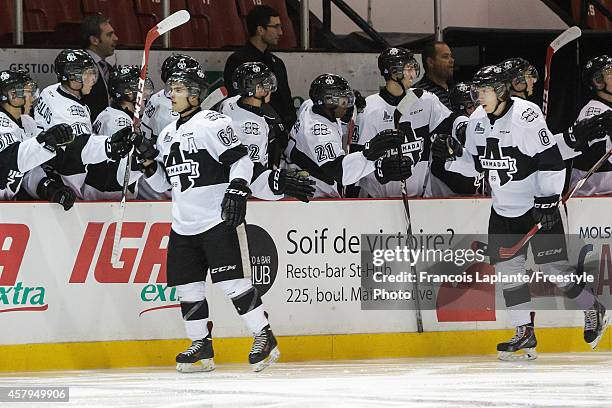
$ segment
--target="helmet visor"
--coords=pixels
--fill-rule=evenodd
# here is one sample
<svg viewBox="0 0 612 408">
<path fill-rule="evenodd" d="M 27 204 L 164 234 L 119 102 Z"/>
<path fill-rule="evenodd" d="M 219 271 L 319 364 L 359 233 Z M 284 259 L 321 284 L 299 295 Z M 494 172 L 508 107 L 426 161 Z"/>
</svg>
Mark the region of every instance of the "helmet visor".
<svg viewBox="0 0 612 408">
<path fill-rule="evenodd" d="M 206 95 L 200 95 L 200 89 L 197 85 L 183 80 L 170 78 L 165 85 L 164 90 L 164 95 L 169 98 L 171 98 L 173 94 L 176 97 L 185 97 L 194 96 L 203 98 Z"/>
<path fill-rule="evenodd" d="M 332 90 L 324 96 L 323 101 L 325 105 L 330 105 L 339 107 L 344 108 L 350 108 L 354 106 L 355 98 L 353 90 Z"/>
<path fill-rule="evenodd" d="M 79 82 L 84 85 L 93 86 L 97 82 L 98 76 L 98 68 L 94 65 L 89 65 L 85 66 L 76 64 L 67 64 L 65 69 L 65 73 L 71 81 Z"/>
<path fill-rule="evenodd" d="M 480 100 L 492 97 L 492 96 L 501 97 L 505 90 L 505 84 L 497 82 L 498 83 L 492 83 L 472 84 L 470 88 L 470 94 L 473 104 L 480 104 Z"/>
<path fill-rule="evenodd" d="M 278 87 L 278 84 L 276 76 L 272 73 L 267 78 L 262 81 L 260 85 L 261 85 L 265 92 L 272 93 L 276 91 Z"/>
</svg>

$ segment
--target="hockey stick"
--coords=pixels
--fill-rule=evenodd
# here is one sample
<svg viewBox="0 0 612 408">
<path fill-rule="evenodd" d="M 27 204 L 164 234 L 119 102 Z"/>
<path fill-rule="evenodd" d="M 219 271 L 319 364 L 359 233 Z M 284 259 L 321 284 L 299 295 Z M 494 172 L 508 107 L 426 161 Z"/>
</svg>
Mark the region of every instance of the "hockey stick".
<svg viewBox="0 0 612 408">
<path fill-rule="evenodd" d="M 397 106 L 394 115 L 394 120 L 395 128 L 399 130 L 399 121 L 401 116 L 408 115 L 410 109 L 419 98 L 415 94 L 411 89 L 407 89 L 405 95 Z M 416 266 L 412 265 L 411 267 L 411 271 L 415 276 L 414 288 L 415 310 L 417 330 L 418 333 L 423 333 L 423 322 L 418 291 L 418 282 L 416 278 L 417 274 Z M 407 231 L 408 237 L 412 237 L 412 231 L 411 218 L 410 214 L 406 180 L 403 180 L 401 189 L 402 199 L 407 226 Z M 408 242 L 412 242 L 410 238 Z"/>
<path fill-rule="evenodd" d="M 559 202 L 561 204 L 565 204 L 586 181 L 591 176 L 612 156 L 612 148 L 600 158 L 598 162 L 594 164 L 587 174 L 577 181 L 573 188 L 566 193 Z M 542 227 L 542 223 L 537 223 L 523 236 L 519 242 L 510 248 L 500 247 L 499 252 L 500 258 L 505 259 L 512 258 Z"/>
<path fill-rule="evenodd" d="M 207 96 L 203 102 L 199 105 L 202 110 L 207 110 L 211 109 L 220 102 L 226 98 L 228 94 L 227 89 L 223 86 L 221 86 Z"/>
<path fill-rule="evenodd" d="M 144 89 L 149 58 L 149 52 L 153 43 L 158 37 L 190 20 L 190 13 L 186 10 L 180 10 L 167 17 L 148 31 L 145 41 L 139 81 L 134 113 L 133 126 L 133 130 L 138 131 L 140 124 L 140 112 L 143 103 Z M 119 246 L 125 213 L 126 201 L 128 189 L 132 155 L 130 151 L 127 157 L 124 177 L 122 189 L 122 195 L 119 210 L 119 216 L 116 225 L 113 243 L 111 262 L 114 266 L 118 264 L 119 256 Z"/>
<path fill-rule="evenodd" d="M 545 118 L 547 117 L 548 99 L 548 95 L 550 83 L 551 64 L 554 53 L 570 42 L 580 37 L 582 33 L 580 29 L 576 26 L 572 26 L 563 32 L 551 42 L 547 50 L 545 69 L 545 74 L 543 96 L 543 101 L 542 110 Z"/>
</svg>

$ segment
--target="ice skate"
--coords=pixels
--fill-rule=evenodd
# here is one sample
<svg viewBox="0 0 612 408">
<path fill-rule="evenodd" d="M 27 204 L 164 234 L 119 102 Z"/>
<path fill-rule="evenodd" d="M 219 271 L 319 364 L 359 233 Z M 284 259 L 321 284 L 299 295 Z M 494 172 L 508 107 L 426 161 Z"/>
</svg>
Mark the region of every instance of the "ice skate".
<svg viewBox="0 0 612 408">
<path fill-rule="evenodd" d="M 215 367 L 213 359 L 214 353 L 212 343 L 212 324 L 208 324 L 209 334 L 203 339 L 193 341 L 191 346 L 186 350 L 180 353 L 176 357 L 176 370 L 182 373 L 205 372 L 212 371 Z"/>
<path fill-rule="evenodd" d="M 255 335 L 253 345 L 249 357 L 249 363 L 251 364 L 253 371 L 257 372 L 261 371 L 278 360 L 280 356 L 280 352 L 278 349 L 276 340 L 269 325 L 265 326 L 261 332 Z"/>
<path fill-rule="evenodd" d="M 508 341 L 497 344 L 498 358 L 503 361 L 528 360 L 533 360 L 537 358 L 537 354 L 536 350 L 537 342 L 533 324 L 527 324 L 516 327 L 515 335 Z"/>
<path fill-rule="evenodd" d="M 609 324 L 609 314 L 604 306 L 596 300 L 594 305 L 588 310 L 584 311 L 585 318 L 584 333 L 584 340 L 590 345 L 593 350 L 597 347 Z"/>
</svg>

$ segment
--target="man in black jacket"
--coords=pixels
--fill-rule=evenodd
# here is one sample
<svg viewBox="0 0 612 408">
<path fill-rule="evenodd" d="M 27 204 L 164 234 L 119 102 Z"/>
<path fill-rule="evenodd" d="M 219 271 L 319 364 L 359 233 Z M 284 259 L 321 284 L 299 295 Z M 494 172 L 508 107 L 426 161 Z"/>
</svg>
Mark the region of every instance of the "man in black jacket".
<svg viewBox="0 0 612 408">
<path fill-rule="evenodd" d="M 107 17 L 99 14 L 85 18 L 81 25 L 81 39 L 83 47 L 87 53 L 91 56 L 96 64 L 100 74 L 94 86 L 89 94 L 83 97 L 82 102 L 89 107 L 92 121 L 109 105 L 108 82 L 110 72 L 112 67 L 105 59 L 113 55 L 118 39 Z"/>
<path fill-rule="evenodd" d="M 287 133 L 291 128 L 296 120 L 296 113 L 288 82 L 286 68 L 282 60 L 269 51 L 269 47 L 277 45 L 282 32 L 282 27 L 278 11 L 268 6 L 262 5 L 254 8 L 246 17 L 247 26 L 250 38 L 243 47 L 231 55 L 226 62 L 224 73 L 224 82 L 230 96 L 237 95 L 238 92 L 232 84 L 232 74 L 237 67 L 246 62 L 263 62 L 275 75 L 278 82 L 277 91 L 273 93 L 269 104 L 277 112 L 279 121 L 284 129 L 281 135 L 277 135 L 278 147 L 282 150 L 287 144 Z M 272 113 L 267 111 L 266 116 Z"/>
</svg>

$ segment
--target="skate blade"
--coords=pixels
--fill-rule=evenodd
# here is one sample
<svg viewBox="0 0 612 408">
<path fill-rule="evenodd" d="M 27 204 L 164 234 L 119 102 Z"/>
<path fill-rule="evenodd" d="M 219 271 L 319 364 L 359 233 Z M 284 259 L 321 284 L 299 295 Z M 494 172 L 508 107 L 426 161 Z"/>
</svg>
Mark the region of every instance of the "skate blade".
<svg viewBox="0 0 612 408">
<path fill-rule="evenodd" d="M 605 312 L 602 324 L 602 329 L 598 337 L 593 341 L 589 343 L 589 344 L 593 350 L 595 350 L 606 331 L 609 324 L 610 316 L 608 311 Z"/>
<path fill-rule="evenodd" d="M 525 353 L 514 352 L 498 351 L 498 359 L 502 361 L 524 361 L 535 360 L 538 356 L 535 348 L 527 348 L 521 350 Z"/>
<path fill-rule="evenodd" d="M 263 370 L 267 367 L 271 365 L 278 360 L 280 356 L 280 352 L 276 346 L 271 352 L 265 359 L 260 362 L 251 365 L 254 372 L 259 372 Z"/>
<path fill-rule="evenodd" d="M 177 363 L 176 368 L 177 372 L 186 373 L 207 372 L 215 370 L 215 365 L 213 359 L 205 359 L 199 361 L 195 363 Z"/>
</svg>

